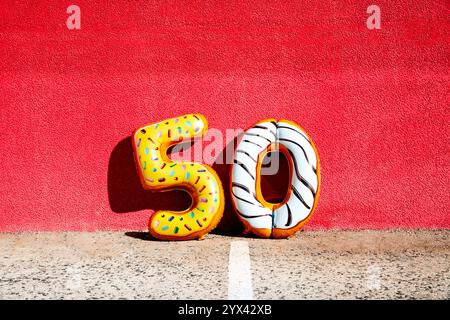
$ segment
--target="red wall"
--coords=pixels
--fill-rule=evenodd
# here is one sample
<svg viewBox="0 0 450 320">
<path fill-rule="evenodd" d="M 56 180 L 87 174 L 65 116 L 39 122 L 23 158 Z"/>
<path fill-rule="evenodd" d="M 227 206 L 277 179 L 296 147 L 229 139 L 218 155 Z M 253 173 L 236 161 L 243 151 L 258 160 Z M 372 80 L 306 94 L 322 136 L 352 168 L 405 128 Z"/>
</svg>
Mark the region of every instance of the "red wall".
<svg viewBox="0 0 450 320">
<path fill-rule="evenodd" d="M 375 1 L 381 8 L 382 30 L 368 30 L 366 26 L 367 8 L 372 1 L 226 1 L 191 1 L 184 6 L 181 1 L 115 1 L 106 5 L 95 1 L 24 1 L 20 4 L 4 0 L 0 5 L 0 165 L 0 231 L 39 230 L 120 230 L 145 229 L 151 209 L 181 207 L 188 201 L 177 193 L 150 194 L 140 187 L 133 163 L 129 136 L 135 127 L 186 113 L 203 113 L 215 129 L 244 128 L 265 117 L 287 118 L 297 122 L 306 129 L 317 145 L 322 165 L 322 189 L 317 210 L 307 228 L 450 228 L 449 206 L 449 74 L 448 1 Z M 66 26 L 66 7 L 73 3 L 81 6 L 81 30 L 69 31 Z M 226 165 L 214 165 L 224 182 L 228 182 Z M 234 220 L 228 208 L 222 226 Z"/>
</svg>

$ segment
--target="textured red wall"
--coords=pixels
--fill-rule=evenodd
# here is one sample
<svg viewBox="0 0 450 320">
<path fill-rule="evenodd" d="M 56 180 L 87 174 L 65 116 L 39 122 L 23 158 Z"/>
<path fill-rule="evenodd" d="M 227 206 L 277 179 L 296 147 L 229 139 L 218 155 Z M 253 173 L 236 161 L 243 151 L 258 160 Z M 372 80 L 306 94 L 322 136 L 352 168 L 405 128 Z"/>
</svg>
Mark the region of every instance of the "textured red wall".
<svg viewBox="0 0 450 320">
<path fill-rule="evenodd" d="M 152 194 L 143 191 L 139 184 L 131 153 L 130 135 L 133 129 L 144 124 L 187 113 L 203 113 L 214 128 L 244 128 L 265 117 L 287 118 L 297 122 L 307 130 L 317 145 L 322 165 L 322 190 L 317 211 L 307 228 L 360 228 L 425 227 L 450 228 L 449 207 L 449 26 L 447 1 L 374 1 L 382 10 L 382 30 L 368 30 L 366 25 L 368 1 L 159 1 L 115 1 L 107 3 L 78 0 L 74 2 L 60 1 L 2 1 L 0 9 L 0 173 L 0 230 L 116 230 L 145 229 L 151 209 L 180 207 L 188 201 L 178 193 Z M 81 30 L 69 31 L 66 26 L 66 7 L 73 3 L 81 6 Z M 226 166 L 215 165 L 224 182 L 228 182 Z M 228 209 L 222 226 L 234 218 Z"/>
</svg>

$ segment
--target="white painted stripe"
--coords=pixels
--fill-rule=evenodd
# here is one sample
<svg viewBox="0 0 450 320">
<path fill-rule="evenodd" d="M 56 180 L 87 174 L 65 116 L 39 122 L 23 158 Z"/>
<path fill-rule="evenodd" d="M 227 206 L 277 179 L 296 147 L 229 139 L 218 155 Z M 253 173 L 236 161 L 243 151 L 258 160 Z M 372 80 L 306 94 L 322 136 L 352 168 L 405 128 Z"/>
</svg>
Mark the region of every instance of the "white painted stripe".
<svg viewBox="0 0 450 320">
<path fill-rule="evenodd" d="M 228 299 L 233 300 L 248 300 L 253 299 L 253 293 L 251 275 L 251 265 L 249 253 L 248 241 L 232 241 L 230 247 L 228 277 Z"/>
</svg>

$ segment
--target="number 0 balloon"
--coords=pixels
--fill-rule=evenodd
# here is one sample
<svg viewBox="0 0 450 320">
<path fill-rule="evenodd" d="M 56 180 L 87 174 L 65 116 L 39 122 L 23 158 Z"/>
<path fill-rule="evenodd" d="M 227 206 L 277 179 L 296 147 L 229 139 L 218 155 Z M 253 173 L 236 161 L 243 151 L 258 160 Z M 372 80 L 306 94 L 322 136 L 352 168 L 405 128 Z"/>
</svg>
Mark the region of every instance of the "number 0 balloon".
<svg viewBox="0 0 450 320">
<path fill-rule="evenodd" d="M 231 185 L 231 193 L 237 214 L 246 227 L 246 231 L 264 238 L 285 238 L 291 236 L 306 224 L 315 208 L 318 198 L 320 179 L 320 171 L 318 154 L 313 142 L 302 128 L 293 122 L 286 120 L 267 119 L 257 123 L 246 131 L 236 149 L 232 170 Z M 284 154 L 289 161 L 290 183 L 285 200 L 280 203 L 269 203 L 262 196 L 260 179 L 262 161 L 266 154 L 272 151 L 278 151 Z"/>
</svg>

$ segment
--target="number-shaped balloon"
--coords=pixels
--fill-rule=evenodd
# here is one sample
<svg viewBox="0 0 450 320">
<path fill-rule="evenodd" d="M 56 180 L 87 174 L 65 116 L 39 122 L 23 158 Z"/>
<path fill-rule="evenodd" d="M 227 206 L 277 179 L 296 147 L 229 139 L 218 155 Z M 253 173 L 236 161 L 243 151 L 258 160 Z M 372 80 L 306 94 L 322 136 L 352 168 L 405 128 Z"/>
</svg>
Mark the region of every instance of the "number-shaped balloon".
<svg viewBox="0 0 450 320">
<path fill-rule="evenodd" d="M 132 138 L 138 170 L 143 188 L 150 190 L 159 190 L 182 189 L 188 192 L 192 198 L 192 204 L 190 208 L 181 212 L 176 211 L 162 210 L 155 212 L 150 219 L 149 226 L 149 232 L 156 238 L 166 240 L 178 240 L 201 239 L 217 225 L 222 216 L 224 208 L 224 195 L 221 183 L 215 171 L 207 165 L 194 162 L 174 162 L 167 156 L 167 150 L 175 144 L 204 136 L 207 130 L 208 123 L 204 116 L 196 113 L 169 119 L 137 129 L 133 134 Z"/>
<path fill-rule="evenodd" d="M 295 123 L 287 120 L 267 119 L 257 123 L 246 131 L 236 149 L 232 170 L 231 185 L 231 192 L 234 205 L 239 217 L 246 227 L 246 230 L 264 238 L 285 238 L 292 235 L 303 227 L 309 219 L 316 206 L 319 192 L 320 178 L 320 167 L 317 151 L 312 141 L 303 129 Z M 262 161 L 269 151 L 278 151 L 283 153 L 289 161 L 290 185 L 285 199 L 280 203 L 271 203 L 266 201 L 262 195 L 260 180 Z"/>
</svg>

